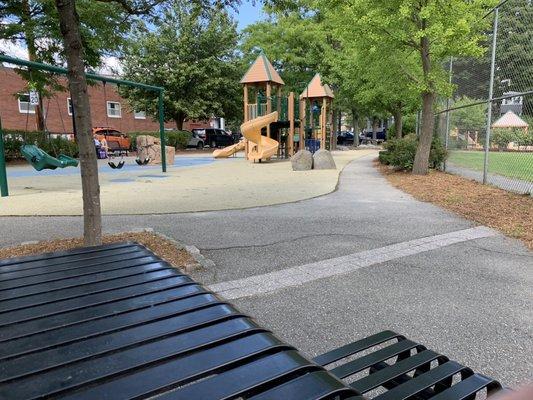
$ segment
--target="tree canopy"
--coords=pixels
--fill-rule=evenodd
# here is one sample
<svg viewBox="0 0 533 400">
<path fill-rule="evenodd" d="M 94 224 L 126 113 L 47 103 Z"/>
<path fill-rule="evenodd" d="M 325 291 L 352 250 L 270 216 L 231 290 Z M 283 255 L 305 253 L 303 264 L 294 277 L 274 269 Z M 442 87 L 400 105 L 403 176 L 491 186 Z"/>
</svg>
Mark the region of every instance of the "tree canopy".
<svg viewBox="0 0 533 400">
<path fill-rule="evenodd" d="M 236 111 L 236 96 L 240 95 L 239 80 L 239 70 L 236 60 L 237 35 L 235 22 L 230 18 L 227 12 L 221 9 L 202 9 L 185 1 L 175 1 L 155 22 L 150 30 L 143 22 L 135 28 L 131 38 L 125 48 L 125 55 L 123 60 L 124 78 L 135 81 L 165 87 L 165 116 L 167 120 L 175 120 L 178 129 L 182 129 L 183 122 L 186 118 L 191 119 L 209 118 L 214 115 L 229 116 Z M 139 89 L 124 87 L 121 92 L 136 110 L 145 110 L 153 116 L 157 116 L 157 104 L 153 93 L 146 93 Z"/>
</svg>

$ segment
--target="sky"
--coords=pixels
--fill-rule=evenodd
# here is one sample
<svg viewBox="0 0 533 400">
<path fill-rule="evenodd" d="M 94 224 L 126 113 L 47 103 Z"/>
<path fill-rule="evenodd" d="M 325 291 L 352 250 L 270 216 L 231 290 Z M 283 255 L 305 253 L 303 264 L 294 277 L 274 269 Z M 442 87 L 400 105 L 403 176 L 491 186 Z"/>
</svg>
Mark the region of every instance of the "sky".
<svg viewBox="0 0 533 400">
<path fill-rule="evenodd" d="M 239 6 L 237 11 L 232 11 L 231 13 L 238 22 L 238 27 L 239 31 L 246 27 L 246 26 L 265 18 L 265 15 L 262 11 L 262 7 L 261 2 L 257 1 L 255 5 L 249 0 L 244 0 L 240 7 Z"/>
</svg>

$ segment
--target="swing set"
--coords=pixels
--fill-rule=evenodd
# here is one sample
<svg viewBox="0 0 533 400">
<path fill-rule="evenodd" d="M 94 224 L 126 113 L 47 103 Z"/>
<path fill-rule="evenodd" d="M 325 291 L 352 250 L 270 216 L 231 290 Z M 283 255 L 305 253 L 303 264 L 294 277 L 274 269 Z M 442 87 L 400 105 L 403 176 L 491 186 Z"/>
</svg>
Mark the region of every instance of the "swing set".
<svg viewBox="0 0 533 400">
<path fill-rule="evenodd" d="M 104 88 L 106 83 L 111 83 L 117 85 L 124 85 L 138 88 L 150 91 L 154 91 L 158 93 L 158 110 L 160 135 L 162 173 L 167 172 L 165 145 L 166 147 L 166 138 L 164 128 L 164 107 L 163 100 L 164 88 L 156 86 L 98 75 L 90 73 L 86 73 L 87 80 L 103 82 Z M 24 143 L 21 147 L 21 153 L 30 164 L 38 171 L 45 169 L 52 169 L 78 166 L 78 160 L 66 155 L 61 154 L 57 157 L 52 156 L 34 144 L 28 144 L 24 137 Z M 61 75 L 67 75 L 67 69 L 46 64 L 0 55 L 0 63 L 4 62 L 15 65 L 25 67 L 30 71 L 35 70 L 45 71 Z M 4 144 L 4 137 L 0 119 L 0 195 L 3 197 L 9 196 L 6 167 Z M 142 165 L 146 164 L 145 160 L 136 160 L 137 164 Z M 120 168 L 124 165 L 122 160 L 119 162 Z M 115 169 L 119 165 L 115 165 Z"/>
</svg>

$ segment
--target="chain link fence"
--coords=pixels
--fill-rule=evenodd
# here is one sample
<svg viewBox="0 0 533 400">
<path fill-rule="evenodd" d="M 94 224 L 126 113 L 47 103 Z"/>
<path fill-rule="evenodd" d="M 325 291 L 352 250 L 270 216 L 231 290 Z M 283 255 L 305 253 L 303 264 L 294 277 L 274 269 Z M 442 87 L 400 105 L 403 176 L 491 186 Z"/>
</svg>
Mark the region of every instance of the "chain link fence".
<svg viewBox="0 0 533 400">
<path fill-rule="evenodd" d="M 436 127 L 447 147 L 449 154 L 445 167 L 446 171 L 511 191 L 524 194 L 533 194 L 533 0 L 506 0 L 485 17 L 492 21 L 492 28 L 486 35 L 487 52 L 481 58 L 453 58 L 449 64 L 450 79 L 455 88 L 452 98 L 441 101 Z"/>
</svg>

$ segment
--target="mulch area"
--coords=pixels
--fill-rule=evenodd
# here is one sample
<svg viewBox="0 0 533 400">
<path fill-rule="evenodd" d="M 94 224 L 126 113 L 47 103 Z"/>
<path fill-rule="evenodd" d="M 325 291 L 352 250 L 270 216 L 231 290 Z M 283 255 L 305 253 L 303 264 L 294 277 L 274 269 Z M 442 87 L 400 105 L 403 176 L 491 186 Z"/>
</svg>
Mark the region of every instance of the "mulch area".
<svg viewBox="0 0 533 400">
<path fill-rule="evenodd" d="M 106 244 L 117 242 L 132 241 L 138 242 L 148 248 L 160 257 L 175 267 L 187 271 L 198 266 L 197 262 L 194 259 L 186 250 L 177 248 L 175 244 L 168 240 L 152 232 L 129 232 L 118 234 L 103 236 L 103 243 Z M 61 251 L 83 246 L 83 238 L 73 238 L 40 242 L 5 248 L 0 248 L 0 259 L 24 256 L 48 252 Z"/>
<path fill-rule="evenodd" d="M 417 199 L 426 202 L 430 202 L 443 208 L 454 212 L 468 219 L 501 231 L 506 235 L 522 240 L 529 249 L 533 249 L 533 197 L 511 193 L 501 189 L 487 185 L 483 185 L 475 181 L 438 171 L 431 171 L 427 176 L 419 176 L 413 175 L 408 172 L 395 171 L 386 166 L 382 165 L 376 160 L 376 167 L 392 185 L 410 194 Z"/>
</svg>

